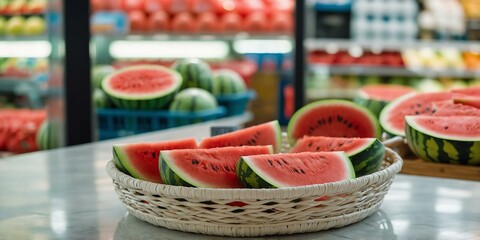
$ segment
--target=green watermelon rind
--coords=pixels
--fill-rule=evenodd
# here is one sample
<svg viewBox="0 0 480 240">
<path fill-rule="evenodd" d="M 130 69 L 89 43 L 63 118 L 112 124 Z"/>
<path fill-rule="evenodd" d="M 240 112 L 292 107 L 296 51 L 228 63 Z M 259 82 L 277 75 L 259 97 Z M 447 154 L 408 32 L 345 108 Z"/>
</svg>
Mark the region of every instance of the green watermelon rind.
<svg viewBox="0 0 480 240">
<path fill-rule="evenodd" d="M 210 188 L 215 188 L 215 186 L 210 186 L 204 183 L 196 181 L 196 180 L 190 177 L 183 171 L 178 168 L 172 163 L 172 159 L 169 153 L 171 151 L 163 151 L 160 153 L 159 164 L 159 168 L 164 184 L 179 186 L 191 187 Z M 272 145 L 268 145 L 269 151 L 271 153 L 275 152 Z M 238 166 L 238 161 L 237 164 Z"/>
<path fill-rule="evenodd" d="M 237 168 L 238 170 L 237 175 L 242 183 L 247 187 L 254 188 L 258 187 L 259 188 L 280 188 L 284 186 L 273 179 L 272 179 L 265 173 L 259 169 L 251 162 L 251 158 L 253 158 L 256 156 L 244 156 L 237 164 Z M 333 152 L 329 152 L 337 155 L 341 158 L 348 171 L 348 175 L 350 179 L 354 179 L 356 177 L 354 168 L 350 159 L 345 152 L 341 151 L 335 151 Z M 247 167 L 250 170 L 246 170 Z"/>
<path fill-rule="evenodd" d="M 370 138 L 368 144 L 367 144 L 360 148 L 347 154 L 349 157 L 355 170 L 356 177 L 359 177 L 367 175 L 377 171 L 382 165 L 385 153 L 385 148 L 382 142 L 375 138 Z"/>
<path fill-rule="evenodd" d="M 243 93 L 247 91 L 246 86 L 244 81 L 239 74 L 234 71 L 226 69 L 221 69 L 213 72 L 213 82 L 212 93 L 216 96 L 222 96 Z"/>
<path fill-rule="evenodd" d="M 412 152 L 420 158 L 434 162 L 448 163 L 468 165 L 480 165 L 480 139 L 462 139 L 449 137 L 434 133 L 423 128 L 414 122 L 415 116 L 405 116 L 406 124 L 406 130 L 405 128 L 407 142 Z"/>
<path fill-rule="evenodd" d="M 118 155 L 115 149 L 115 147 L 112 148 L 113 160 L 114 164 L 117 168 L 120 171 L 128 175 L 132 175 L 130 173 L 125 167 L 122 163 L 119 156 Z"/>
<path fill-rule="evenodd" d="M 197 59 L 185 59 L 176 62 L 172 67 L 172 69 L 179 73 L 183 80 L 182 85 L 181 83 L 180 89 L 190 88 L 194 87 L 195 88 L 200 88 L 205 90 L 211 93 L 213 86 L 213 75 L 209 65 L 205 62 L 201 60 Z"/>
<path fill-rule="evenodd" d="M 354 102 L 361 106 L 362 106 L 368 109 L 378 118 L 383 108 L 389 103 L 388 101 L 378 100 L 371 98 L 364 92 L 360 90 L 358 95 L 354 97 Z"/>
<path fill-rule="evenodd" d="M 135 178 L 139 179 L 143 179 L 143 176 L 137 171 L 135 169 L 129 162 L 129 158 L 126 153 L 125 154 L 124 148 L 128 146 L 128 144 L 117 144 L 113 146 L 114 158 L 114 162 L 118 169 L 121 170 L 121 167 L 130 175 Z M 115 156 L 118 160 L 116 163 L 115 158 Z M 118 167 L 117 165 L 118 162 Z"/>
<path fill-rule="evenodd" d="M 60 146 L 58 133 L 58 126 L 54 125 L 54 123 L 50 121 L 46 120 L 44 121 L 43 121 L 37 133 L 36 138 L 36 142 L 40 150 L 47 150 L 59 147 Z"/>
<path fill-rule="evenodd" d="M 170 103 L 176 93 L 177 93 L 181 86 L 183 81 L 181 75 L 175 71 L 168 69 L 168 68 L 156 65 L 138 65 L 134 66 L 126 67 L 111 74 L 105 77 L 104 81 L 102 81 L 102 89 L 110 98 L 113 103 L 119 108 L 132 109 L 143 109 L 148 110 L 161 108 Z M 109 87 L 109 80 L 118 75 L 133 70 L 143 70 L 146 69 L 151 69 L 169 73 L 172 78 L 174 84 L 168 88 L 155 93 L 141 94 L 132 94 L 120 93 Z"/>
<path fill-rule="evenodd" d="M 372 112 L 366 108 L 350 101 L 344 100 L 333 99 L 331 100 L 320 100 L 306 105 L 300 109 L 296 112 L 294 114 L 291 118 L 288 124 L 287 129 L 288 138 L 291 145 L 295 144 L 298 139 L 293 138 L 293 133 L 297 125 L 297 121 L 302 115 L 310 110 L 315 108 L 319 106 L 331 104 L 339 104 L 347 107 L 351 107 L 365 114 L 370 121 L 371 124 L 375 131 L 375 136 L 371 136 L 373 137 L 380 138 L 382 133 L 381 127 L 378 120 Z"/>
</svg>

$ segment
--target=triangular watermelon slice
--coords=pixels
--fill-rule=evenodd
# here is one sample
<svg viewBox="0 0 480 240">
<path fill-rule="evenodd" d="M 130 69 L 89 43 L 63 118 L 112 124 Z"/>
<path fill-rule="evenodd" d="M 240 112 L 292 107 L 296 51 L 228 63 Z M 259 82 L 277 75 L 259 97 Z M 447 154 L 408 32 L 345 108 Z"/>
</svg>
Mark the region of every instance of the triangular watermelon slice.
<svg viewBox="0 0 480 240">
<path fill-rule="evenodd" d="M 139 179 L 156 183 L 162 183 L 162 179 L 159 172 L 158 161 L 160 152 L 164 150 L 179 149 L 192 149 L 197 148 L 197 144 L 195 138 L 184 139 L 171 141 L 151 143 L 118 144 L 113 146 L 113 155 L 115 164 L 119 170 L 134 177 Z"/>
<path fill-rule="evenodd" d="M 200 148 L 211 148 L 233 146 L 244 146 L 249 145 L 253 146 L 258 145 L 272 145 L 275 152 L 279 152 L 281 147 L 281 129 L 279 124 L 277 120 L 253 126 L 243 129 L 232 132 L 219 135 L 212 137 L 206 138 L 201 141 L 199 145 Z"/>
</svg>

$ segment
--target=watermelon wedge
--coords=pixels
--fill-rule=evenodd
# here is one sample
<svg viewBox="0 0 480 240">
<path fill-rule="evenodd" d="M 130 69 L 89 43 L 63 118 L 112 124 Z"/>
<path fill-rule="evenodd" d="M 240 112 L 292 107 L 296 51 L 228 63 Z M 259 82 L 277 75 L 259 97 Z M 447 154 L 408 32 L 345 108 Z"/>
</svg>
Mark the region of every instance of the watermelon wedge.
<svg viewBox="0 0 480 240">
<path fill-rule="evenodd" d="M 258 145 L 272 145 L 276 153 L 280 152 L 281 144 L 281 129 L 279 124 L 277 120 L 253 126 L 243 129 L 232 132 L 219 135 L 203 139 L 199 144 L 200 148 L 211 148 L 233 146 Z"/>
<path fill-rule="evenodd" d="M 102 83 L 102 88 L 112 101 L 118 108 L 151 110 L 156 109 L 160 109 L 169 104 L 175 94 L 179 89 L 183 81 L 181 76 L 176 72 L 165 67 L 154 65 L 137 65 L 123 68 L 105 77 Z"/>
<path fill-rule="evenodd" d="M 377 119 L 368 109 L 346 100 L 319 100 L 303 107 L 296 112 L 289 121 L 287 130 L 290 143 L 293 144 L 299 139 L 305 136 L 318 136 L 341 137 L 373 137 L 380 138 L 381 130 Z"/>
<path fill-rule="evenodd" d="M 461 89 L 457 89 L 451 90 L 452 93 L 464 95 L 476 96 L 479 97 L 480 95 L 480 86 L 472 86 L 474 87 L 470 87 Z"/>
<path fill-rule="evenodd" d="M 138 179 L 158 183 L 162 183 L 162 179 L 159 172 L 158 161 L 160 152 L 164 150 L 179 149 L 192 149 L 197 148 L 197 144 L 195 138 L 189 138 L 185 139 L 164 142 L 150 143 L 117 144 L 113 146 L 113 156 L 116 167 L 121 171 Z"/>
<path fill-rule="evenodd" d="M 406 139 L 411 150 L 420 158 L 436 162 L 476 165 L 480 165 L 480 117 L 466 116 L 449 116 L 445 117 L 431 116 L 406 116 Z"/>
<path fill-rule="evenodd" d="M 316 184 L 320 184 L 345 180 L 355 178 L 355 173 L 349 158 L 344 152 L 305 152 L 303 153 L 273 154 L 249 156 L 244 156 L 237 164 L 237 176 L 244 185 L 249 188 L 276 188 L 302 186 Z"/>
<path fill-rule="evenodd" d="M 167 184 L 181 186 L 189 186 L 209 188 L 241 188 L 243 186 L 237 178 L 235 167 L 241 156 L 273 153 L 273 149 L 271 145 L 266 146 L 253 146 L 231 147 L 204 149 L 196 149 L 178 150 L 162 151 L 160 159 L 159 167 L 164 183 Z"/>
<path fill-rule="evenodd" d="M 455 103 L 452 99 L 450 100 L 436 102 L 432 102 L 432 106 L 431 110 L 433 116 L 480 116 L 480 109 L 475 107 L 464 104 L 459 103 Z"/>
<path fill-rule="evenodd" d="M 479 97 L 469 96 L 457 96 L 453 98 L 453 102 L 456 103 L 458 103 L 474 107 L 478 109 L 480 109 L 480 95 L 477 96 Z"/>
<path fill-rule="evenodd" d="M 290 151 L 291 153 L 306 152 L 320 152 L 341 151 L 345 152 L 352 162 L 357 177 L 363 176 L 374 172 L 378 170 L 382 164 L 385 151 L 383 144 L 377 138 L 340 138 L 316 136 L 318 137 L 305 137 L 297 141 Z"/>
<path fill-rule="evenodd" d="M 365 107 L 371 111 L 374 115 L 378 117 L 382 109 L 390 102 L 395 99 L 399 97 L 416 91 L 413 88 L 401 85 L 387 84 L 372 84 L 360 88 L 357 95 L 353 100 L 360 105 Z"/>
<path fill-rule="evenodd" d="M 452 93 L 446 92 L 440 92 L 438 93 L 411 93 L 398 98 L 387 105 L 382 111 L 380 115 L 380 123 L 385 132 L 391 135 L 400 136 L 405 136 L 405 122 L 404 117 L 410 115 L 432 115 L 432 102 L 450 100 L 452 96 Z"/>
</svg>

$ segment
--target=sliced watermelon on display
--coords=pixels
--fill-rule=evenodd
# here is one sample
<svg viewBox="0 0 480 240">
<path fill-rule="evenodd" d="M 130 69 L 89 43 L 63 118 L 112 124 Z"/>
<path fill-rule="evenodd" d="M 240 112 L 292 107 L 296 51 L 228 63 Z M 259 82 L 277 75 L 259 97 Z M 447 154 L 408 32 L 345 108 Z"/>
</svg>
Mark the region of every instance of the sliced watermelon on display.
<svg viewBox="0 0 480 240">
<path fill-rule="evenodd" d="M 474 107 L 480 110 L 480 95 L 477 96 L 479 97 L 467 96 L 457 96 L 453 98 L 453 102 L 456 103 L 458 103 Z"/>
<path fill-rule="evenodd" d="M 193 149 L 197 148 L 197 144 L 194 138 L 185 139 L 162 142 L 154 143 L 143 143 L 121 144 L 117 144 L 113 146 L 113 159 L 116 167 L 121 171 L 134 177 L 139 179 L 156 183 L 162 183 L 162 179 L 160 175 L 158 163 L 160 152 L 165 150 L 180 149 Z"/>
<path fill-rule="evenodd" d="M 305 152 L 303 153 L 273 154 L 249 156 L 244 156 L 238 161 L 236 169 L 238 177 L 245 187 L 252 188 L 271 188 L 292 187 L 327 183 L 351 179 L 355 178 L 355 173 L 350 160 L 344 152 Z"/>
<path fill-rule="evenodd" d="M 446 117 L 430 116 L 406 116 L 406 139 L 411 150 L 420 158 L 436 162 L 476 165 L 480 165 L 480 117 L 466 116 L 450 116 Z"/>
<path fill-rule="evenodd" d="M 291 144 L 295 143 L 297 139 L 307 136 L 349 137 L 355 137 L 372 138 L 370 137 L 380 138 L 381 132 L 377 119 L 370 111 L 363 107 L 349 101 L 343 100 L 321 100 L 309 104 L 298 110 L 291 118 L 288 125 L 288 136 Z"/>
<path fill-rule="evenodd" d="M 358 104 L 367 108 L 378 117 L 382 109 L 390 102 L 395 99 L 399 97 L 415 91 L 413 88 L 405 86 L 400 85 L 384 84 L 371 84 L 363 87 L 359 89 L 358 93 L 354 100 Z"/>
<path fill-rule="evenodd" d="M 357 177 L 363 176 L 377 171 L 380 167 L 383 161 L 385 149 L 382 143 L 377 138 L 339 138 L 318 136 L 316 137 L 305 137 L 297 141 L 290 151 L 291 153 L 306 152 L 320 152 L 341 151 L 345 152 L 352 162 Z"/>
<path fill-rule="evenodd" d="M 200 148 L 211 148 L 233 146 L 256 145 L 272 145 L 276 153 L 280 151 L 281 145 L 281 129 L 279 124 L 277 120 L 253 126 L 243 129 L 232 132 L 219 135 L 213 137 L 205 138 L 199 144 Z"/>
<path fill-rule="evenodd" d="M 176 72 L 165 67 L 154 65 L 137 65 L 135 66 L 126 67 L 107 76 L 102 83 L 102 88 L 116 106 L 120 108 L 131 109 L 140 109 L 149 110 L 160 109 L 169 104 L 175 94 L 179 89 L 182 84 L 182 77 Z"/>
<path fill-rule="evenodd" d="M 431 115 L 436 116 L 480 116 L 480 109 L 467 105 L 458 103 L 454 103 L 452 99 L 444 101 L 434 102 L 431 103 L 432 107 L 431 108 Z M 426 114 L 426 115 L 430 115 L 430 114 Z"/>
<path fill-rule="evenodd" d="M 385 132 L 392 135 L 401 136 L 405 136 L 405 122 L 404 117 L 410 115 L 432 115 L 432 103 L 437 101 L 441 101 L 450 100 L 453 94 L 446 92 L 439 92 L 437 93 L 411 93 L 398 98 L 391 102 L 384 108 L 380 114 L 380 123 Z"/>
<path fill-rule="evenodd" d="M 236 175 L 236 165 L 242 155 L 243 156 L 274 153 L 271 145 L 267 146 L 252 146 L 230 147 L 207 149 L 196 149 L 180 150 L 162 151 L 161 154 L 159 166 L 163 181 L 166 184 L 181 186 L 189 186 L 209 188 L 239 188 L 243 187 Z"/>
<path fill-rule="evenodd" d="M 451 90 L 452 93 L 465 95 L 469 95 L 473 96 L 480 97 L 480 86 L 474 86 L 470 87 L 461 89 L 457 89 Z"/>
</svg>

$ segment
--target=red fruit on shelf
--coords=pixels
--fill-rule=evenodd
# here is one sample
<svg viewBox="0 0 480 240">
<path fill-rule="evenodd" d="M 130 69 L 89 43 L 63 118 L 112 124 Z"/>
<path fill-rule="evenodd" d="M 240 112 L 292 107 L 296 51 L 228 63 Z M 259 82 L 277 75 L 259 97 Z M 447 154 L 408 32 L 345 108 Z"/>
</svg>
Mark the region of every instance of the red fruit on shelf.
<svg viewBox="0 0 480 240">
<path fill-rule="evenodd" d="M 148 19 L 147 25 L 147 29 L 150 31 L 158 32 L 167 31 L 170 29 L 170 19 L 168 14 L 164 11 L 158 11 L 151 14 L 150 15 Z"/>
<path fill-rule="evenodd" d="M 109 10 L 109 5 L 108 0 L 90 0 L 90 7 L 92 12 L 103 11 Z"/>
<path fill-rule="evenodd" d="M 47 4 L 46 0 L 34 0 L 36 1 L 31 1 L 27 4 L 25 12 L 29 14 L 40 14 L 46 12 Z"/>
<path fill-rule="evenodd" d="M 147 30 L 147 19 L 145 13 L 142 11 L 138 10 L 136 11 L 132 11 L 128 13 L 128 17 L 130 22 L 130 31 L 133 32 L 142 32 Z"/>
<path fill-rule="evenodd" d="M 237 0 L 237 6 L 236 12 L 244 16 L 254 13 L 256 13 L 260 12 L 264 13 L 266 9 L 263 1 L 259 0 Z"/>
<path fill-rule="evenodd" d="M 219 0 L 192 0 L 192 12 L 200 14 L 209 12 L 211 13 L 216 12 L 216 10 L 220 8 L 220 4 L 221 4 Z"/>
<path fill-rule="evenodd" d="M 10 2 L 4 11 L 7 14 L 15 15 L 16 14 L 24 14 L 27 9 L 27 4 L 28 4 L 26 0 L 14 0 Z"/>
<path fill-rule="evenodd" d="M 232 12 L 224 14 L 221 18 L 220 23 L 220 28 L 219 30 L 223 32 L 237 32 L 242 31 L 242 19 L 239 14 Z"/>
<path fill-rule="evenodd" d="M 234 0 L 217 0 L 217 2 L 215 12 L 221 15 L 223 15 L 229 13 L 236 12 L 238 7 L 238 1 Z"/>
<path fill-rule="evenodd" d="M 293 14 L 295 4 L 293 0 L 282 0 L 280 1 L 276 0 L 270 1 L 266 1 L 264 0 L 265 6 L 266 11 L 268 16 L 272 16 L 278 13 L 291 14 Z"/>
<path fill-rule="evenodd" d="M 161 11 L 165 11 L 166 9 L 166 2 L 163 0 L 144 0 L 144 10 L 145 12 L 150 14 L 155 13 Z"/>
<path fill-rule="evenodd" d="M 190 13 L 182 13 L 175 15 L 172 21 L 171 27 L 173 31 L 178 32 L 183 32 L 190 33 L 195 31 L 195 21 L 193 17 Z"/>
<path fill-rule="evenodd" d="M 256 12 L 248 15 L 245 19 L 243 28 L 245 31 L 255 33 L 264 32 L 268 30 L 268 26 L 267 19 L 264 13 L 260 12 Z"/>
<path fill-rule="evenodd" d="M 134 11 L 143 11 L 144 9 L 144 0 L 122 0 L 121 8 L 125 11 L 127 12 Z"/>
<path fill-rule="evenodd" d="M 291 14 L 285 13 L 277 13 L 271 17 L 270 29 L 272 32 L 285 33 L 289 33 L 293 31 L 293 17 Z"/>
<path fill-rule="evenodd" d="M 171 14 L 175 14 L 182 13 L 191 12 L 192 7 L 193 3 L 192 0 L 165 0 L 165 4 L 167 11 Z"/>
<path fill-rule="evenodd" d="M 197 31 L 202 32 L 218 32 L 220 27 L 219 19 L 218 18 L 215 14 L 210 12 L 206 12 L 199 15 L 197 20 L 196 27 Z"/>
</svg>

